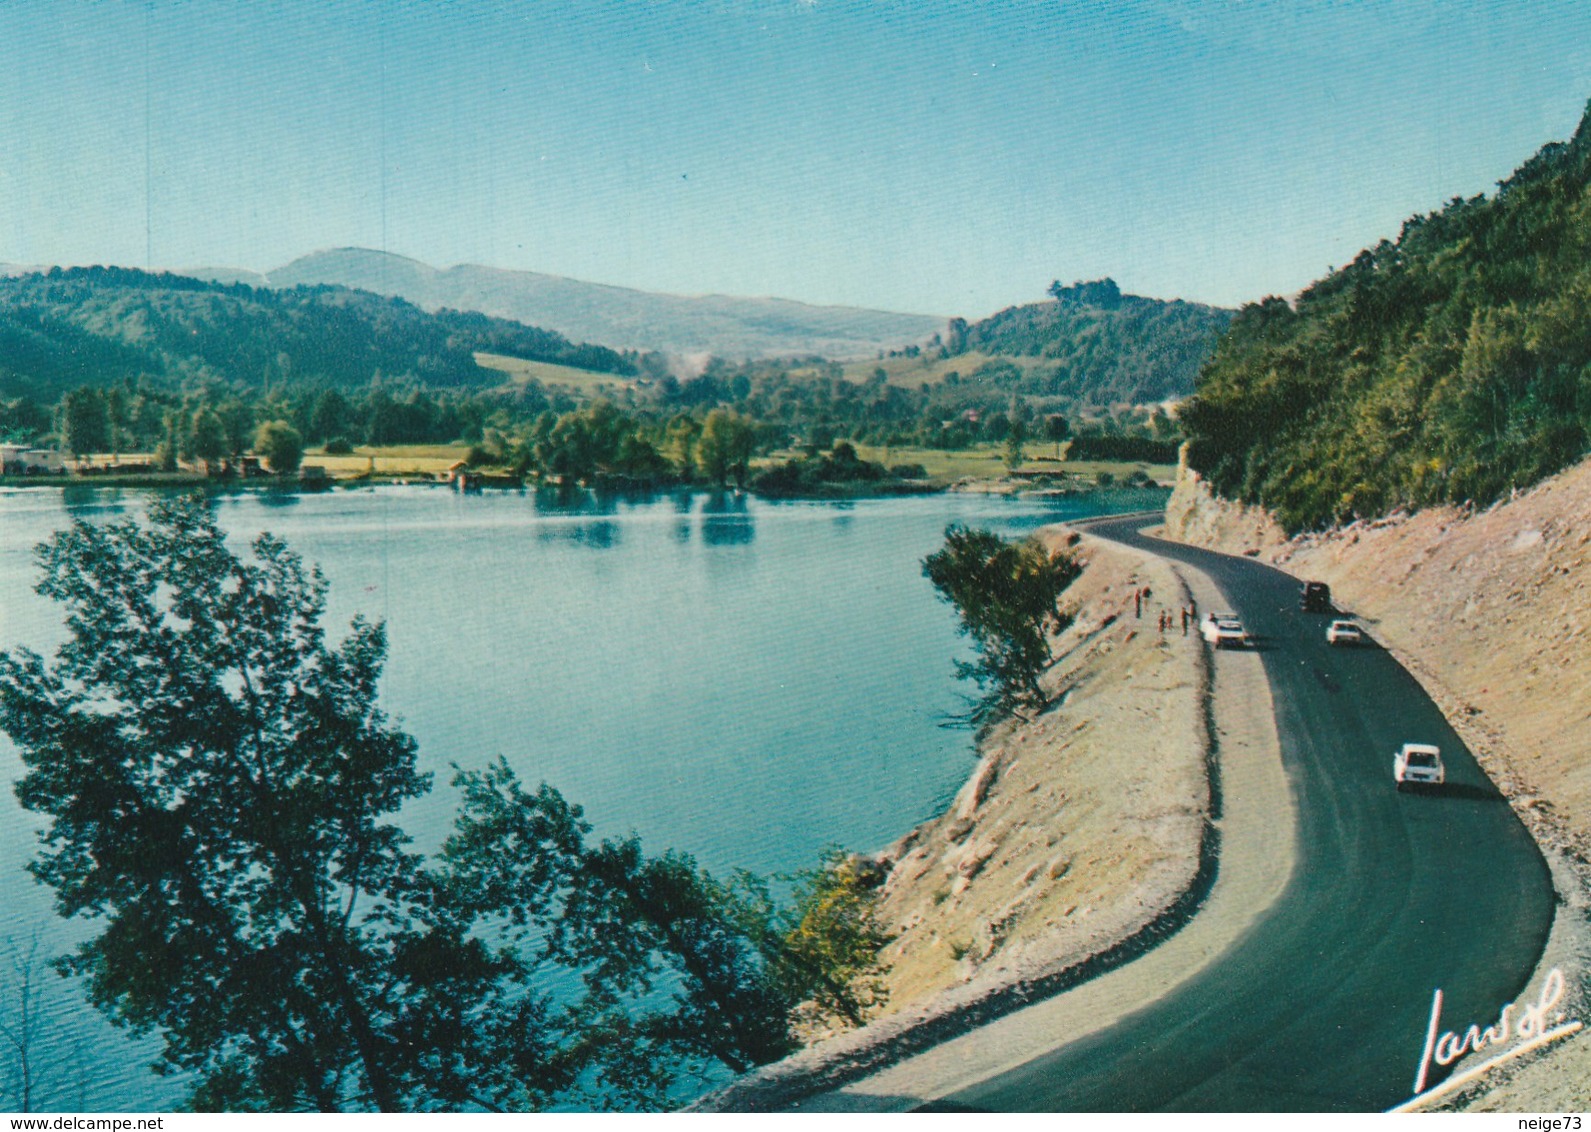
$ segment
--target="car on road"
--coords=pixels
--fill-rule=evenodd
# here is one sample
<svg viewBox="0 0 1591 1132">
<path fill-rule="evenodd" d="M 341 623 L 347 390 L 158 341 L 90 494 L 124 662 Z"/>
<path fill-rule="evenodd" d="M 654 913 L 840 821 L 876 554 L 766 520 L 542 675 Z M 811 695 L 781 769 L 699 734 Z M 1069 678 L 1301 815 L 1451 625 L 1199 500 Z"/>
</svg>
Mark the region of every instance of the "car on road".
<svg viewBox="0 0 1591 1132">
<path fill-rule="evenodd" d="M 1356 623 L 1349 619 L 1338 619 L 1331 622 L 1326 632 L 1326 641 L 1332 645 L 1357 645 L 1363 643 L 1364 635 L 1362 631 Z"/>
<path fill-rule="evenodd" d="M 1438 747 L 1429 744 L 1405 743 L 1394 756 L 1393 768 L 1395 781 L 1400 791 L 1408 787 L 1424 785 L 1442 785 L 1445 780 L 1445 769 Z"/>
<path fill-rule="evenodd" d="M 1210 613 L 1200 625 L 1201 636 L 1213 646 L 1219 648 L 1225 646 L 1240 647 L 1248 643 L 1248 636 L 1241 622 L 1233 613 Z"/>
<path fill-rule="evenodd" d="M 1328 613 L 1332 611 L 1330 588 L 1328 584 L 1320 581 L 1306 581 L 1303 586 L 1300 597 L 1300 608 L 1304 613 Z"/>
</svg>

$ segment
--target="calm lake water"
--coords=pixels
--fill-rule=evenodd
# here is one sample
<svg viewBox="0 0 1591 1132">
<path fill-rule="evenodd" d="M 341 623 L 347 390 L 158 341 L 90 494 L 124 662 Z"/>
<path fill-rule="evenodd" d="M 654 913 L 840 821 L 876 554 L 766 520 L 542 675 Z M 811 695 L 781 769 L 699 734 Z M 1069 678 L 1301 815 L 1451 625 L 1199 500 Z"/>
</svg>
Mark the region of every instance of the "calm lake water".
<svg viewBox="0 0 1591 1132">
<path fill-rule="evenodd" d="M 403 811 L 402 822 L 424 849 L 445 836 L 453 811 L 448 765 L 478 766 L 502 753 L 529 785 L 546 780 L 585 808 L 599 835 L 638 832 L 650 850 L 683 849 L 715 872 L 741 866 L 765 873 L 805 867 L 827 846 L 876 850 L 944 806 L 971 768 L 972 737 L 946 724 L 966 705 L 952 662 L 967 653 L 950 608 L 938 601 L 919 568 L 951 521 L 988 526 L 1010 535 L 1057 519 L 1156 506 L 1164 496 L 1121 491 L 1055 501 L 955 494 L 840 503 L 768 502 L 728 495 L 678 494 L 631 500 L 507 493 L 463 497 L 430 487 L 392 487 L 309 495 L 243 494 L 221 498 L 218 516 L 239 544 L 267 529 L 326 571 L 333 639 L 356 613 L 387 622 L 391 652 L 382 686 L 383 706 L 418 740 L 424 767 L 438 772 L 434 793 Z M 84 1005 L 73 987 L 45 970 L 33 980 L 50 1008 L 40 1040 L 36 1108 L 126 1111 L 172 1107 L 183 1090 L 146 1072 L 154 1046 L 119 1034 Z M 63 635 L 58 608 L 34 594 L 33 546 L 77 517 L 97 521 L 140 513 L 143 497 L 134 491 L 29 489 L 0 493 L 0 646 L 52 651 Z M 60 954 L 86 929 L 54 917 L 50 894 L 22 871 L 42 822 L 18 807 L 9 789 L 0 802 L 0 1020 L 13 1020 L 17 999 L 14 959 Z M 0 1048 L 0 1109 L 15 1107 L 15 1066 Z M 0 771 L 8 784 L 21 775 L 15 751 L 0 737 Z"/>
</svg>

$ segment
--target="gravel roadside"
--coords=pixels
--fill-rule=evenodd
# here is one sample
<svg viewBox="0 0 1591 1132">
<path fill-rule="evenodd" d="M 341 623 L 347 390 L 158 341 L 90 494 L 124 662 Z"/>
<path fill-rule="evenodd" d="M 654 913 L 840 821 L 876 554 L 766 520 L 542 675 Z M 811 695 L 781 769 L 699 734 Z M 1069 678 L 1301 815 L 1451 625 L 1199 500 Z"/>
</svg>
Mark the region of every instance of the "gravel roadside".
<svg viewBox="0 0 1591 1132">
<path fill-rule="evenodd" d="M 891 869 L 882 907 L 900 937 L 891 949 L 891 1012 L 859 1030 L 830 1037 L 697 1103 L 706 1110 L 902 1111 L 974 1083 L 1099 1028 L 1150 1001 L 1216 959 L 1283 890 L 1293 864 L 1293 804 L 1277 746 L 1269 691 L 1258 656 L 1236 650 L 1210 654 L 1192 626 L 1184 638 L 1179 611 L 1225 605 L 1216 587 L 1197 571 L 1060 528 L 1043 532 L 1053 545 L 1078 545 L 1090 566 L 1068 597 L 1082 607 L 1076 624 L 1058 639 L 1051 681 L 1057 704 L 1033 721 L 1008 724 L 985 737 L 978 766 L 947 813 L 908 834 L 880 856 Z M 1172 617 L 1170 631 L 1159 629 L 1162 609 Z"/>
</svg>

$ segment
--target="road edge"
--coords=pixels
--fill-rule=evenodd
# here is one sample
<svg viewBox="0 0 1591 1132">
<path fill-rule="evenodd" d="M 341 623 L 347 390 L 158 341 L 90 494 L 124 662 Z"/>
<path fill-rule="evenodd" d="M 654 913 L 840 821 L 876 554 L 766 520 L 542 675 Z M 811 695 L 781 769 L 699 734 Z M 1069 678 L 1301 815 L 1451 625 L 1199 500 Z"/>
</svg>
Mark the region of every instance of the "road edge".
<svg viewBox="0 0 1591 1132">
<path fill-rule="evenodd" d="M 1200 838 L 1197 870 L 1181 894 L 1139 929 L 1095 953 L 1048 972 L 977 991 L 974 997 L 959 987 L 943 993 L 917 1014 L 891 1016 L 755 1071 L 690 1105 L 692 1111 L 768 1111 L 805 1106 L 803 1101 L 830 1094 L 1027 1010 L 1128 968 L 1197 923 L 1219 890 L 1230 821 L 1225 766 L 1232 744 L 1223 739 L 1231 734 L 1258 737 L 1250 757 L 1273 770 L 1272 800 L 1285 799 L 1285 821 L 1272 810 L 1264 818 L 1267 847 L 1259 856 L 1270 873 L 1256 887 L 1262 898 L 1228 911 L 1235 927 L 1196 944 L 1169 983 L 1159 976 L 1152 991 L 1134 997 L 1133 1007 L 1147 1004 L 1212 961 L 1279 896 L 1291 873 L 1297 808 L 1283 768 L 1270 689 L 1257 657 L 1249 657 L 1259 681 L 1242 695 L 1219 698 L 1214 693 L 1218 678 L 1211 648 L 1200 649 L 1198 664 L 1205 764 L 1210 803 Z M 1186 601 L 1207 608 L 1226 601 L 1218 586 L 1201 571 L 1163 555 L 1154 555 L 1179 579 Z M 915 1103 L 927 1101 L 1010 1067 L 1002 1063 L 979 1075 L 909 1097 Z M 1088 520 L 1057 525 L 1109 544 L 1110 540 L 1090 533 Z M 1160 511 L 1138 515 L 1148 524 L 1164 519 Z M 1066 1035 L 1068 1042 L 1087 1030 Z"/>
</svg>

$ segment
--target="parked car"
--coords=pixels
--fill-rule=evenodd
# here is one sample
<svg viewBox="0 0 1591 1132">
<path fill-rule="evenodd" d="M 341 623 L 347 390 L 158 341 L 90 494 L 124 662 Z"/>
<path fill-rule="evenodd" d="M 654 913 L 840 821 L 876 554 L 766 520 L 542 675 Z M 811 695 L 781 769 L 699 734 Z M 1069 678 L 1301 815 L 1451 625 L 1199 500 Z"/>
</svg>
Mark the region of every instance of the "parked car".
<svg viewBox="0 0 1591 1132">
<path fill-rule="evenodd" d="M 1439 785 L 1445 782 L 1445 769 L 1438 747 L 1429 744 L 1405 743 L 1395 755 L 1393 769 L 1395 781 L 1399 790 L 1418 785 Z"/>
<path fill-rule="evenodd" d="M 1326 641 L 1332 645 L 1357 645 L 1362 643 L 1364 639 L 1364 634 L 1354 621 L 1346 619 L 1338 619 L 1331 622 L 1326 632 Z"/>
<path fill-rule="evenodd" d="M 1332 611 L 1330 588 L 1328 584 L 1320 581 L 1306 581 L 1303 587 L 1300 598 L 1300 607 L 1303 612 L 1312 613 L 1328 613 Z"/>
<path fill-rule="evenodd" d="M 1248 636 L 1241 622 L 1233 613 L 1212 613 L 1201 623 L 1200 630 L 1205 640 L 1215 647 L 1229 646 L 1240 647 L 1248 643 Z"/>
</svg>

